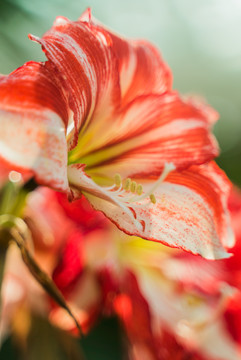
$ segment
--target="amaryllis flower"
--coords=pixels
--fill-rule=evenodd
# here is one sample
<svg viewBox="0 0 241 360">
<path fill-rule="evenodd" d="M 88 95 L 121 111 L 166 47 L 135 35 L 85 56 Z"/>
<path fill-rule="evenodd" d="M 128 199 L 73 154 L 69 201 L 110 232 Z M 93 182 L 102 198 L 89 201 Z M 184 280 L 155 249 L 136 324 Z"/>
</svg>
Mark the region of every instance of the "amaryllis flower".
<svg viewBox="0 0 241 360">
<path fill-rule="evenodd" d="M 229 189 L 229 184 L 224 174 L 211 161 L 218 153 L 216 142 L 209 130 L 217 117 L 216 113 L 206 105 L 197 103 L 191 99 L 183 99 L 171 87 L 171 72 L 154 46 L 144 40 L 126 40 L 110 32 L 93 19 L 88 9 L 77 22 L 73 22 L 63 17 L 58 17 L 53 26 L 41 39 L 31 35 L 31 39 L 40 43 L 48 59 L 45 63 L 29 62 L 9 75 L 0 77 L 0 159 L 8 169 L 34 176 L 37 182 L 68 193 L 72 201 L 84 193 L 95 209 L 101 211 L 124 232 L 184 249 L 211 259 L 229 256 L 224 249 L 234 244 L 226 207 L 226 199 Z"/>
</svg>

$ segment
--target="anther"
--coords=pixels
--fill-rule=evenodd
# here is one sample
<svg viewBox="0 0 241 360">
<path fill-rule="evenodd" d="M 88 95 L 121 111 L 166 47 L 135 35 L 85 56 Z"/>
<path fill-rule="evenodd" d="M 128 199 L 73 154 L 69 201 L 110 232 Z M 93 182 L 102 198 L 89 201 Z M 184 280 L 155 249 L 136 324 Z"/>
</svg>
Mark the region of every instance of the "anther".
<svg viewBox="0 0 241 360">
<path fill-rule="evenodd" d="M 150 194 L 149 197 L 152 203 L 155 204 L 156 204 L 156 199 L 154 194 Z"/>
<path fill-rule="evenodd" d="M 137 191 L 136 189 L 137 195 L 141 195 L 143 191 L 142 185 L 140 183 L 137 187 Z"/>
<path fill-rule="evenodd" d="M 132 181 L 130 189 L 132 193 L 135 193 L 137 189 L 137 183 L 134 181 Z"/>
<path fill-rule="evenodd" d="M 114 181 L 116 186 L 120 187 L 122 180 L 120 174 L 116 174 L 114 177 Z"/>
<path fill-rule="evenodd" d="M 129 178 L 127 178 L 125 182 L 124 189 L 127 191 L 129 191 L 131 186 L 131 179 Z"/>
</svg>

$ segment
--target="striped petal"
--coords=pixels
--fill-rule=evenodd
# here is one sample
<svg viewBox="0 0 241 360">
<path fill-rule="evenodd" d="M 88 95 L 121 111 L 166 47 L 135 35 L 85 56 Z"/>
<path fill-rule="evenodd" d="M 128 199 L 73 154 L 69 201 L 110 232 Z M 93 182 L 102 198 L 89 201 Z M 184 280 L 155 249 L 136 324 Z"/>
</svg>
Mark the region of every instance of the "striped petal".
<svg viewBox="0 0 241 360">
<path fill-rule="evenodd" d="M 157 341 L 152 326 L 151 315 L 149 307 L 147 302 L 141 293 L 135 276 L 130 272 L 126 272 L 123 283 L 121 286 L 122 291 L 124 287 L 124 294 L 117 295 L 114 301 L 114 308 L 117 314 L 123 323 L 127 335 L 129 340 L 129 348 L 130 358 L 134 360 L 142 359 L 151 360 L 157 360 L 161 359 L 159 355 L 162 348 L 163 344 Z"/>
<path fill-rule="evenodd" d="M 114 50 L 117 55 L 120 75 L 120 80 L 122 96 L 122 103 L 126 104 L 131 101 L 136 97 L 144 94 L 153 93 L 161 94 L 171 90 L 172 80 L 172 75 L 170 70 L 162 58 L 158 50 L 149 42 L 142 40 L 127 41 L 115 35 L 111 34 L 113 42 Z"/>
<path fill-rule="evenodd" d="M 43 64 L 33 62 L 29 62 L 9 75 L 0 77 L 0 159 L 4 164 L 4 169 L 15 170 L 27 174 L 31 173 L 35 175 L 37 181 L 43 184 L 51 184 L 55 189 L 64 190 L 68 189 L 67 172 L 67 158 L 66 129 L 68 121 L 68 113 L 65 104 L 65 97 L 60 88 L 55 85 L 54 80 L 54 71 Z"/>
<path fill-rule="evenodd" d="M 88 170 L 91 175 L 100 176 L 112 176 L 116 173 L 120 173 L 124 177 L 139 175 L 139 176 L 150 175 L 159 175 L 163 169 L 165 162 L 173 162 L 177 169 L 182 169 L 194 164 L 200 164 L 210 160 L 217 155 L 218 151 L 216 142 L 213 136 L 210 132 L 210 125 L 209 118 L 200 106 L 196 107 L 189 101 L 185 101 L 180 98 L 176 92 L 163 95 L 149 95 L 140 97 L 136 99 L 124 109 L 119 117 L 101 129 L 95 130 L 93 125 L 89 130 L 95 137 L 92 135 L 92 143 L 82 145 L 82 152 L 87 152 L 86 156 L 83 155 L 82 162 L 86 164 Z M 98 149 L 89 151 L 95 147 Z M 75 155 L 72 160 L 76 160 Z"/>
<path fill-rule="evenodd" d="M 102 118 L 108 118 L 120 103 L 120 96 L 119 79 L 117 67 L 117 61 L 111 48 L 112 42 L 108 33 L 103 29 L 90 23 L 79 21 L 73 22 L 63 17 L 58 17 L 55 22 L 52 28 L 40 39 L 31 35 L 29 38 L 41 44 L 46 55 L 49 60 L 58 71 L 63 83 L 62 85 L 67 90 L 69 105 L 72 110 L 74 115 L 75 133 L 74 139 L 70 143 L 71 147 L 76 145 L 79 131 L 87 126 L 93 115 L 95 121 L 101 121 Z"/>
<path fill-rule="evenodd" d="M 162 328 L 168 329 L 182 346 L 189 352 L 197 351 L 202 359 L 214 359 L 225 360 L 229 359 L 236 360 L 240 360 L 240 350 L 238 345 L 231 336 L 226 326 L 222 312 L 219 310 L 223 300 L 221 296 L 217 297 L 195 291 L 195 288 L 184 288 L 184 291 L 176 290 L 179 288 L 169 279 L 163 280 L 163 274 L 156 271 L 156 269 L 141 267 L 135 271 L 135 273 L 141 294 L 148 304 L 152 322 L 152 327 L 155 331 L 157 336 L 162 334 Z M 190 303 L 190 299 L 194 299 L 194 304 Z M 193 358 L 186 354 L 188 359 Z M 193 359 L 198 359 L 198 356 L 194 356 Z"/>
<path fill-rule="evenodd" d="M 144 194 L 139 197 L 120 189 L 110 189 L 98 186 L 85 173 L 82 166 L 74 165 L 70 166 L 68 170 L 69 179 L 73 189 L 83 192 L 95 209 L 101 211 L 122 230 L 130 235 L 136 235 L 145 239 L 161 242 L 168 246 L 181 248 L 209 259 L 229 257 L 229 254 L 225 251 L 225 247 L 231 247 L 233 243 L 233 234 L 229 222 L 229 218 L 226 207 L 226 199 L 229 189 L 228 180 L 215 164 L 195 166 L 181 173 L 171 172 L 155 191 L 156 203 L 152 203 L 148 197 L 153 186 L 153 181 L 143 183 Z"/>
<path fill-rule="evenodd" d="M 136 97 L 140 95 L 151 93 L 163 93 L 171 89 L 172 81 L 172 75 L 170 70 L 167 65 L 163 60 L 158 50 L 153 45 L 146 41 L 142 40 L 128 40 L 108 30 L 107 30 L 112 40 L 114 53 L 118 60 L 118 67 L 119 73 L 122 99 L 122 103 L 126 104 Z M 92 17 L 90 9 L 87 9 L 81 16 L 79 20 L 91 22 L 93 24 L 100 24 L 101 28 L 104 26 Z"/>
</svg>

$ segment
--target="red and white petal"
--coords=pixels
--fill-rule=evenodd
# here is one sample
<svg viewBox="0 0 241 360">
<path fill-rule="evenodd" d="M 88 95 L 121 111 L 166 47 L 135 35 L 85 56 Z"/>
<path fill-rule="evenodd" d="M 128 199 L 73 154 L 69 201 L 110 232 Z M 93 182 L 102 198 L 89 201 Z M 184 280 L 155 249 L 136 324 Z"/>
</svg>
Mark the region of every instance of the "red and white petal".
<svg viewBox="0 0 241 360">
<path fill-rule="evenodd" d="M 120 286 L 123 293 L 115 297 L 114 302 L 114 309 L 124 325 L 130 344 L 129 350 L 131 354 L 131 359 L 135 360 L 139 359 L 156 360 L 160 359 L 159 354 L 163 344 L 157 343 L 154 332 L 152 328 L 152 321 L 149 306 L 146 300 L 141 293 L 138 284 L 136 277 L 130 272 L 127 270 Z"/>
<path fill-rule="evenodd" d="M 209 120 L 202 111 L 191 104 L 181 99 L 177 93 L 169 93 L 161 96 L 157 95 L 142 96 L 136 99 L 124 109 L 120 116 L 104 127 L 95 131 L 94 127 L 90 128 L 95 135 L 92 142 L 83 147 L 84 151 L 88 152 L 92 147 L 98 149 L 83 158 L 83 162 L 87 164 L 87 168 L 90 173 L 94 175 L 111 176 L 116 173 L 120 173 L 123 177 L 132 176 L 159 175 L 163 169 L 165 162 L 173 162 L 177 169 L 182 169 L 194 164 L 199 164 L 204 163 L 210 160 L 218 154 L 218 150 L 216 141 L 210 131 L 210 127 Z"/>
<path fill-rule="evenodd" d="M 50 71 L 47 67 L 39 63 L 31 62 L 26 64 L 9 75 L 0 77 L 0 158 L 9 169 L 9 171 L 14 170 L 27 174 L 32 172 L 35 176 L 37 181 L 43 184 L 47 184 L 59 190 L 66 190 L 68 187 L 67 174 L 67 160 L 66 127 L 68 120 L 68 113 L 65 104 L 65 99 L 64 95 L 54 82 L 54 73 Z"/>
<path fill-rule="evenodd" d="M 159 262 L 159 266 L 163 273 L 167 277 L 172 281 L 174 281 L 189 289 L 194 288 L 198 290 L 207 294 L 213 294 L 214 296 L 220 292 L 220 288 L 222 288 L 224 283 L 227 279 L 227 274 L 223 268 L 223 264 L 222 261 L 207 261 L 207 260 L 197 256 L 193 256 L 192 254 L 181 251 L 174 250 L 177 252 L 171 256 L 167 256 Z M 227 261 L 232 258 L 227 259 L 223 261 Z"/>
<path fill-rule="evenodd" d="M 221 240 L 223 246 L 228 249 L 234 247 L 235 240 L 231 224 L 230 216 L 227 204 L 232 184 L 231 183 L 223 171 L 217 166 L 215 161 L 201 166 L 193 166 L 186 170 L 180 173 L 174 172 L 170 173 L 165 181 L 175 184 L 178 184 L 186 187 L 200 196 L 204 201 L 209 209 L 212 213 L 212 220 L 215 225 L 218 235 Z"/>
<path fill-rule="evenodd" d="M 153 268 L 140 267 L 135 269 L 135 273 L 141 294 L 146 300 L 149 306 L 152 322 L 152 328 L 157 329 L 156 336 L 158 336 L 158 326 L 160 336 L 162 333 L 162 328 L 167 329 L 172 333 L 180 344 L 182 344 L 187 351 L 196 351 L 206 359 L 216 359 L 225 360 L 229 359 L 238 360 L 240 357 L 240 350 L 236 342 L 232 338 L 226 327 L 222 313 L 216 313 L 222 299 L 198 294 L 198 300 L 194 306 L 190 306 L 188 299 L 188 295 L 195 297 L 195 292 L 188 293 L 187 290 L 182 292 L 175 287 L 173 281 L 167 281 L 168 279 L 163 280 L 163 274 L 159 273 Z"/>
<path fill-rule="evenodd" d="M 118 74 L 117 63 L 112 50 L 112 41 L 108 33 L 103 29 L 90 23 L 82 22 L 81 21 L 73 22 L 63 17 L 58 17 L 55 22 L 52 28 L 40 39 L 31 35 L 31 39 L 41 44 L 46 55 L 54 67 L 58 70 L 62 85 L 68 93 L 68 97 L 69 105 L 74 114 L 75 132 L 75 136 L 73 141 L 71 141 L 71 146 L 76 145 L 79 130 L 89 122 L 93 114 L 95 122 L 104 117 L 108 117 L 119 104 L 120 98 L 119 78 Z"/>
<path fill-rule="evenodd" d="M 157 93 L 161 94 L 167 91 L 171 90 L 172 82 L 172 75 L 169 68 L 162 58 L 157 48 L 147 41 L 141 40 L 137 40 L 125 39 L 109 30 L 107 30 L 112 39 L 114 52 L 118 60 L 118 66 L 120 81 L 122 100 L 122 104 L 126 104 L 136 97 L 140 95 L 152 93 Z M 102 27 L 102 25 L 91 16 L 90 9 L 87 9 L 80 18 L 81 21 L 87 21 Z"/>
<path fill-rule="evenodd" d="M 69 180 L 72 188 L 78 191 L 82 191 L 96 210 L 100 210 L 123 231 L 130 235 L 135 235 L 153 241 L 157 241 L 169 246 L 180 248 L 209 259 L 225 258 L 230 256 L 224 248 L 233 245 L 233 237 L 225 202 L 228 188 L 226 177 L 214 165 L 194 167 L 181 173 L 174 172 L 168 175 L 167 179 L 155 190 L 156 204 L 152 203 L 148 198 L 154 182 L 150 181 L 144 184 L 144 193 L 148 196 L 138 200 L 138 196 L 126 193 L 106 189 L 97 185 L 85 173 L 82 166 L 73 165 L 68 168 Z"/>
<path fill-rule="evenodd" d="M 171 90 L 172 82 L 172 75 L 170 70 L 166 63 L 163 60 L 158 50 L 153 45 L 146 41 L 142 40 L 131 40 L 127 41 L 120 37 L 110 33 L 113 41 L 113 47 L 118 59 L 118 63 L 120 75 L 120 80 L 122 100 L 122 104 L 126 104 L 131 101 L 136 97 L 144 94 L 155 93 L 161 94 Z"/>
<path fill-rule="evenodd" d="M 196 95 L 189 95 L 187 96 L 183 96 L 183 100 L 184 98 L 186 101 L 200 110 L 209 122 L 211 124 L 209 125 L 214 125 L 217 121 L 219 117 L 219 116 L 218 112 L 209 105 L 203 97 Z"/>
</svg>

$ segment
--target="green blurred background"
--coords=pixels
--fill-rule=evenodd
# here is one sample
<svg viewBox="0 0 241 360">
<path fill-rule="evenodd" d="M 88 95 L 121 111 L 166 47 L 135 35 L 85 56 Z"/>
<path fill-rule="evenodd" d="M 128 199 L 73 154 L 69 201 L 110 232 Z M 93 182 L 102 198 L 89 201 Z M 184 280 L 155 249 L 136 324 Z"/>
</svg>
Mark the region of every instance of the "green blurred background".
<svg viewBox="0 0 241 360">
<path fill-rule="evenodd" d="M 234 183 L 241 185 L 241 168 L 240 164 L 241 150 L 241 60 L 241 0 L 111 0 L 19 0 L 0 0 L 0 73 L 6 74 L 29 60 L 44 60 L 44 56 L 41 51 L 40 46 L 27 39 L 28 32 L 40 36 L 49 29 L 57 15 L 62 15 L 74 20 L 90 5 L 95 17 L 114 30 L 129 37 L 145 38 L 155 43 L 160 49 L 165 59 L 172 69 L 174 78 L 174 87 L 183 93 L 190 93 L 202 95 L 220 114 L 220 120 L 215 127 L 215 132 L 221 148 L 221 155 L 218 160 L 219 164 L 227 173 Z M 88 346 L 92 349 L 93 339 L 84 344 L 89 359 L 102 359 L 101 354 L 105 360 L 120 358 L 120 336 L 118 332 L 118 325 L 114 319 L 100 324 L 94 331 L 95 347 L 103 346 L 103 333 L 107 332 L 105 336 L 114 336 L 114 347 L 109 342 L 109 347 L 100 351 L 89 353 Z M 8 342 L 5 348 L 5 356 L 0 351 L 0 359 L 10 359 L 9 352 L 11 348 Z M 116 352 L 114 356 L 112 350 Z"/>
</svg>

